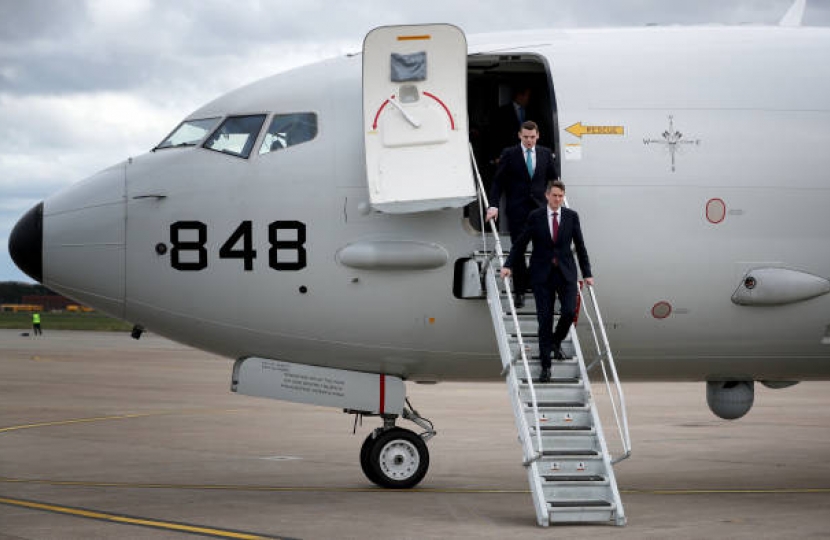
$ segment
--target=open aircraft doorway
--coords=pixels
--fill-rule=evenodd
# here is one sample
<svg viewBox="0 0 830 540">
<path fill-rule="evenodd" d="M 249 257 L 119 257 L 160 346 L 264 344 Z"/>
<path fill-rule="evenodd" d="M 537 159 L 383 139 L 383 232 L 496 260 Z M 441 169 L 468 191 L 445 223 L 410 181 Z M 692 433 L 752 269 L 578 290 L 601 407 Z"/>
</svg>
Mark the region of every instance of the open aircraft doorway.
<svg viewBox="0 0 830 540">
<path fill-rule="evenodd" d="M 553 83 L 547 59 L 535 53 L 519 51 L 508 54 L 472 54 L 468 56 L 467 66 L 468 88 L 468 113 L 470 120 L 470 142 L 478 169 L 483 180 L 485 191 L 489 194 L 501 153 L 506 147 L 519 144 L 519 118 L 535 122 L 539 127 L 539 144 L 551 149 L 555 156 L 559 156 L 559 141 L 556 102 Z M 477 201 L 465 208 L 465 216 L 474 231 L 481 232 L 481 214 Z M 501 232 L 508 233 L 506 219 L 499 222 Z M 521 112 L 516 110 L 516 98 L 523 103 Z M 558 158 L 555 165 L 559 177 L 559 163 Z"/>
</svg>

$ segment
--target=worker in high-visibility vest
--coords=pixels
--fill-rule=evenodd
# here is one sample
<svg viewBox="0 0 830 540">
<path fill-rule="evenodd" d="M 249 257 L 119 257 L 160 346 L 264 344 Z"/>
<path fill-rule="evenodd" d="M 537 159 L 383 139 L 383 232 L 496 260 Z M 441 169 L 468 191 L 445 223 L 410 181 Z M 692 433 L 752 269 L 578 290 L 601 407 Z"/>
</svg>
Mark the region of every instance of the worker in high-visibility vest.
<svg viewBox="0 0 830 540">
<path fill-rule="evenodd" d="M 41 318 L 40 313 L 36 312 L 33 315 L 32 319 L 34 335 L 42 335 L 41 324 Z"/>
</svg>

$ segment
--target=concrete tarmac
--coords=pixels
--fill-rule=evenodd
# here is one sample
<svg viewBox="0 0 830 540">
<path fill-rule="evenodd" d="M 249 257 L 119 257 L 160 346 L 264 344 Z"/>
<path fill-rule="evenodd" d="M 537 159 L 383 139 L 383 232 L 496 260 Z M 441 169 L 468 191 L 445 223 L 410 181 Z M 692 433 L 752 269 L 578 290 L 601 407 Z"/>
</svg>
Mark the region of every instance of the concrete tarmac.
<svg viewBox="0 0 830 540">
<path fill-rule="evenodd" d="M 431 469 L 417 490 L 395 491 L 376 488 L 362 474 L 357 456 L 363 439 L 380 421 L 367 418 L 353 436 L 353 418 L 337 410 L 241 396 L 229 392 L 232 362 L 147 334 L 138 342 L 123 334 L 48 331 L 42 338 L 22 337 L 20 331 L 0 330 L 0 540 L 179 539 L 198 537 L 240 538 L 373 539 L 467 538 L 471 539 L 612 538 L 697 539 L 830 538 L 830 396 L 827 383 L 805 383 L 779 391 L 756 386 L 755 408 L 744 418 L 733 422 L 716 419 L 706 407 L 704 383 L 625 383 L 634 449 L 633 457 L 615 467 L 629 525 L 537 527 L 505 386 L 501 384 L 408 385 L 412 405 L 435 423 L 438 434 L 430 443 Z"/>
</svg>

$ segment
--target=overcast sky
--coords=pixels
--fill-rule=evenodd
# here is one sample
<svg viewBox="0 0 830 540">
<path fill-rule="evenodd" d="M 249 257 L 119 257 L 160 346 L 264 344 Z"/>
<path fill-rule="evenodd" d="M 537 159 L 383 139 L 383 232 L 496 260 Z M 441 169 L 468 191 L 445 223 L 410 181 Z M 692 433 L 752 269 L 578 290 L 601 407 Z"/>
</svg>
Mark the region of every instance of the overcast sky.
<svg viewBox="0 0 830 540">
<path fill-rule="evenodd" d="M 441 0 L 396 1 L 276 0 L 0 0 L 0 151 L 0 280 L 32 281 L 13 266 L 7 251 L 8 236 L 16 220 L 29 208 L 61 188 L 131 156 L 142 154 L 154 146 L 184 117 L 203 104 L 236 87 L 295 66 L 359 50 L 365 33 L 376 26 L 407 23 L 450 22 L 470 33 L 550 27 L 642 26 L 648 24 L 776 24 L 792 4 L 792 0 Z M 804 24 L 830 27 L 830 1 L 808 0 Z"/>
</svg>

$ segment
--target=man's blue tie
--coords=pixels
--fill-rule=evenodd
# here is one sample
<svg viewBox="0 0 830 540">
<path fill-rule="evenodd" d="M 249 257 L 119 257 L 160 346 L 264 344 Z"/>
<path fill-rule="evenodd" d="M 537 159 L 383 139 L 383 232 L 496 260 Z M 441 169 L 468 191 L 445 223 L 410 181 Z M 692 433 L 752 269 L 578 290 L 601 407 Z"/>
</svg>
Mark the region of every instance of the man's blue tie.
<svg viewBox="0 0 830 540">
<path fill-rule="evenodd" d="M 529 174 L 532 178 L 533 174 L 532 149 L 526 149 L 526 163 Z"/>
<path fill-rule="evenodd" d="M 524 123 L 525 121 L 525 110 L 523 106 L 518 106 L 518 111 L 519 115 L 520 125 Z"/>
</svg>

